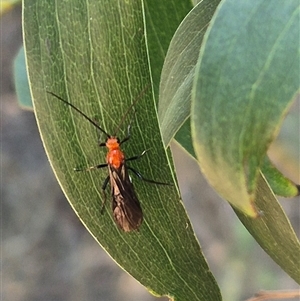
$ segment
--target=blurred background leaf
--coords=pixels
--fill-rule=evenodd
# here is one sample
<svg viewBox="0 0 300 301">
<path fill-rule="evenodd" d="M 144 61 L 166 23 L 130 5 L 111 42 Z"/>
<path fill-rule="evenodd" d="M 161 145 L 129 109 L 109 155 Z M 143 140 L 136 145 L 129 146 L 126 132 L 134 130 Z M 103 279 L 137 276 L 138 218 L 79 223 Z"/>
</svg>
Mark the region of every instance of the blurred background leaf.
<svg viewBox="0 0 300 301">
<path fill-rule="evenodd" d="M 13 8 L 15 5 L 20 3 L 22 1 L 18 0 L 1 0 L 0 5 L 0 17 L 3 14 L 7 13 L 9 10 L 13 9 Z"/>
<path fill-rule="evenodd" d="M 33 109 L 28 80 L 27 71 L 25 61 L 24 47 L 21 47 L 15 59 L 14 64 L 14 75 L 15 87 L 18 99 L 20 106 L 26 109 Z"/>
</svg>

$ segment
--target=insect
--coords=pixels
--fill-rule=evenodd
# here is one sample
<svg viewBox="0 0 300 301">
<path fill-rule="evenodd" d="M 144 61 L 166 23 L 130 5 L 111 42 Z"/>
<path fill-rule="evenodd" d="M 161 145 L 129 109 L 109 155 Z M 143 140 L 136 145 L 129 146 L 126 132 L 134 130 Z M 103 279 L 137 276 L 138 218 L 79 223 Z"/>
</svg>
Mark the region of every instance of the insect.
<svg viewBox="0 0 300 301">
<path fill-rule="evenodd" d="M 76 111 L 87 120 L 96 128 L 106 135 L 106 141 L 99 143 L 100 148 L 106 146 L 108 150 L 106 157 L 106 162 L 98 165 L 89 167 L 85 169 L 75 169 L 75 171 L 88 171 L 93 169 L 108 168 L 109 174 L 103 183 L 102 187 L 102 191 L 104 195 L 104 200 L 102 206 L 101 213 L 103 213 L 105 207 L 106 199 L 105 191 L 109 182 L 111 187 L 112 207 L 114 220 L 118 227 L 125 232 L 129 232 L 134 230 L 138 230 L 143 220 L 143 212 L 132 182 L 129 175 L 128 170 L 132 171 L 139 179 L 150 183 L 164 185 L 173 185 L 144 178 L 139 172 L 127 165 L 127 161 L 132 161 L 141 158 L 148 150 L 143 151 L 140 155 L 134 156 L 126 159 L 124 153 L 120 148 L 123 143 L 129 140 L 130 136 L 131 122 L 127 129 L 127 135 L 122 141 L 115 135 L 110 135 L 100 127 L 97 123 L 76 107 L 53 92 L 47 91 L 48 94 L 50 94 Z"/>
</svg>

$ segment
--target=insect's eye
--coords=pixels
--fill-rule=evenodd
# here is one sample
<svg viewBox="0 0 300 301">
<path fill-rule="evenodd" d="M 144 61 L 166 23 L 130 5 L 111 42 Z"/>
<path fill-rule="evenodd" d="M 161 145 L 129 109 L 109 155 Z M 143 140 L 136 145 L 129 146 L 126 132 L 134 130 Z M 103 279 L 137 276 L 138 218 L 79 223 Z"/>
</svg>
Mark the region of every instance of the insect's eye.
<svg viewBox="0 0 300 301">
<path fill-rule="evenodd" d="M 120 139 L 117 137 L 116 139 L 118 144 L 120 144 Z"/>
</svg>

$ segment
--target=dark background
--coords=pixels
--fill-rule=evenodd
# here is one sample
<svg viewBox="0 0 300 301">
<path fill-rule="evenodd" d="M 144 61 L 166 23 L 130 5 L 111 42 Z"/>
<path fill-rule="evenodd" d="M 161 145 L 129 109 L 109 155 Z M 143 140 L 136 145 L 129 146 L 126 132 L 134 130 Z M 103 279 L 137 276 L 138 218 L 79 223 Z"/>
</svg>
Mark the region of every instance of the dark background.
<svg viewBox="0 0 300 301">
<path fill-rule="evenodd" d="M 53 300 L 59 301 L 80 300 L 128 301 L 135 300 L 149 301 L 158 299 L 150 295 L 146 289 L 120 268 L 114 262 L 101 248 L 85 229 L 80 222 L 64 197 L 47 160 L 39 135 L 33 112 L 23 110 L 18 106 L 14 87 L 12 67 L 14 57 L 22 44 L 21 21 L 21 7 L 19 6 L 1 16 L 0 74 L 1 100 L 0 110 L 1 122 L 0 142 L 1 146 L 1 222 L 2 300 L 18 301 Z M 277 266 L 260 248 L 240 223 L 228 204 L 220 199 L 208 185 L 193 162 L 183 159 L 179 148 L 173 145 L 173 150 L 184 202 L 207 260 L 221 288 L 225 301 L 236 301 L 248 298 L 260 289 L 288 289 L 297 288 L 296 283 Z M 297 233 L 299 234 L 299 198 L 281 201 Z M 284 167 L 286 174 L 299 183 L 299 163 L 289 164 L 279 150 L 273 152 L 273 156 Z M 299 111 L 299 101 L 293 107 L 294 111 Z"/>
</svg>

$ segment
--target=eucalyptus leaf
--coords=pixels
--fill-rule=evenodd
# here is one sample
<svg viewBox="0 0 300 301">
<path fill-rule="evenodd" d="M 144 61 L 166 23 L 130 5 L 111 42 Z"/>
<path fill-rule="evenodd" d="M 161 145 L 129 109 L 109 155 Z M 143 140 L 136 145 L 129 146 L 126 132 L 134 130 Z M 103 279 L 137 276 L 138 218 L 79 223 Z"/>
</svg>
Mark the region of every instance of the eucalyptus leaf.
<svg viewBox="0 0 300 301">
<path fill-rule="evenodd" d="M 154 94 L 150 84 L 158 80 L 151 77 L 145 31 L 143 4 L 139 1 L 65 1 L 57 2 L 24 0 L 24 36 L 29 78 L 37 121 L 46 152 L 55 174 L 71 205 L 85 226 L 99 243 L 120 266 L 156 295 L 167 295 L 176 300 L 221 300 L 219 289 L 208 267 L 180 198 L 174 175 L 163 144 L 157 119 Z M 91 124 L 71 108 L 45 92 L 51 91 L 71 103 L 100 125 L 109 134 L 117 134 L 122 139 L 127 135 L 127 126 L 130 122 L 130 105 L 134 103 L 136 113 L 132 115 L 131 139 L 122 146 L 128 158 L 140 154 L 146 149 L 150 149 L 146 155 L 131 165 L 147 178 L 167 183 L 174 182 L 174 186 L 158 186 L 140 181 L 133 176 L 132 180 L 144 213 L 144 221 L 139 231 L 124 233 L 117 228 L 113 221 L 111 208 L 107 205 L 103 215 L 99 212 L 104 198 L 100 190 L 108 171 L 101 169 L 96 171 L 77 173 L 72 169 L 105 163 L 105 150 L 97 148 L 99 134 Z M 145 90 L 140 100 L 136 98 Z M 106 138 L 100 135 L 101 142 Z"/>
<path fill-rule="evenodd" d="M 201 50 L 196 74 L 192 107 L 192 128 L 194 147 L 200 165 L 206 176 L 215 189 L 236 208 L 236 212 L 249 231 L 265 250 L 293 279 L 299 283 L 299 260 L 300 244 L 289 222 L 265 180 L 259 173 L 268 148 L 278 133 L 283 120 L 299 88 L 299 63 L 299 48 L 295 40 L 299 39 L 299 3 L 286 2 L 281 6 L 275 6 L 268 2 L 257 0 L 250 3 L 231 0 L 226 0 L 218 7 L 205 38 L 204 46 Z M 256 219 L 251 219 L 259 212 L 261 216 Z"/>
<path fill-rule="evenodd" d="M 160 124 L 162 129 L 163 137 L 165 145 L 168 145 L 175 134 L 178 130 L 188 118 L 190 114 L 191 92 L 194 79 L 195 68 L 199 55 L 200 46 L 208 25 L 220 0 L 206 0 L 201 2 L 194 7 L 179 26 L 170 44 L 161 75 L 159 108 L 158 108 Z"/>
<path fill-rule="evenodd" d="M 295 280 L 299 285 L 300 281 L 300 268 L 299 264 L 300 244 L 298 239 L 294 232 L 288 219 L 285 215 L 282 208 L 271 191 L 264 177 L 260 174 L 258 178 L 258 189 L 256 202 L 261 210 L 262 214 L 260 218 L 254 219 L 245 215 L 238 210 L 234 209 L 239 218 L 251 234 L 261 246 L 283 270 Z"/>
<path fill-rule="evenodd" d="M 150 65 L 154 89 L 155 95 L 158 96 L 158 90 L 161 76 L 162 68 L 170 42 L 179 24 L 193 7 L 191 1 L 187 0 L 173 0 L 169 1 L 153 0 L 144 0 L 145 10 L 145 22 L 147 33 L 147 47 L 149 54 Z"/>
<path fill-rule="evenodd" d="M 195 32 L 194 21 L 198 18 L 191 12 L 179 27 L 170 45 L 164 66 L 161 87 L 161 103 L 159 109 L 164 136 L 164 142 L 167 146 L 176 133 L 176 139 L 193 157 L 200 147 L 200 168 L 209 179 L 210 173 L 222 175 L 218 178 L 217 186 L 226 191 L 226 196 L 230 199 L 230 191 L 240 197 L 238 184 L 228 189 L 228 182 L 232 181 L 231 174 L 224 174 L 224 166 L 217 164 L 207 166 L 212 155 L 217 160 L 228 160 L 233 167 L 241 163 L 236 149 L 248 148 L 239 144 L 243 142 L 239 137 L 242 127 L 238 122 L 253 127 L 251 139 L 245 139 L 253 147 L 251 140 L 255 135 L 256 146 L 261 142 L 260 131 L 255 131 L 255 122 L 262 123 L 261 128 L 273 127 L 273 132 L 268 142 L 256 149 L 264 149 L 259 160 L 266 160 L 266 149 L 275 136 L 299 86 L 297 82 L 299 55 L 295 41 L 299 40 L 299 28 L 296 21 L 299 8 L 295 2 L 285 3 L 273 11 L 271 3 L 262 1 L 243 2 L 237 1 L 224 1 L 211 23 L 211 29 L 204 41 L 184 44 L 180 38 L 192 32 L 196 40 L 202 32 L 202 26 Z M 235 208 L 236 212 L 248 230 L 270 256 L 295 280 L 299 281 L 298 259 L 299 251 L 299 241 L 295 234 L 280 205 L 259 170 L 266 172 L 266 168 L 261 164 L 258 168 L 255 203 L 261 215 L 257 220 L 247 216 Z M 258 116 L 247 123 L 244 115 L 235 113 L 248 101 L 247 95 L 240 94 L 240 102 L 236 103 L 237 91 L 245 89 L 249 85 L 248 80 L 249 72 L 252 77 L 259 68 L 252 70 L 257 62 L 261 64 L 274 61 L 276 53 L 280 59 L 270 71 L 264 69 L 271 78 L 264 86 L 260 86 L 261 92 L 267 99 L 260 98 L 256 107 L 252 107 L 252 117 Z M 190 93 L 191 86 L 189 77 L 196 70 L 190 58 L 185 55 L 199 52 L 202 43 L 203 48 L 200 59 L 209 61 L 204 63 L 206 68 L 202 70 L 200 65 L 195 83 L 195 100 L 193 116 L 194 136 L 190 134 Z M 265 53 L 263 37 L 269 36 L 269 31 L 279 45 L 283 45 L 279 50 L 275 47 L 271 53 L 271 61 L 267 60 L 269 52 Z M 277 30 L 279 26 L 290 26 L 290 30 L 283 31 Z M 296 132 L 289 132 L 283 137 L 295 137 Z M 278 24 L 271 26 L 276 18 L 281 20 Z M 268 93 L 280 93 L 273 99 Z M 269 87 L 274 77 L 274 91 Z M 250 210 L 253 214 L 251 203 L 246 197 L 246 203 L 250 205 Z M 277 116 L 271 114 L 270 110 L 276 110 Z M 241 165 L 238 172 L 245 172 Z M 232 97 L 226 96 L 229 92 L 233 93 Z M 286 44 L 293 44 L 288 50 Z M 261 26 L 252 30 L 251 26 Z M 245 129 L 241 134 L 248 135 Z M 290 42 L 282 42 L 284 38 Z M 201 159 L 202 151 L 206 151 Z M 194 41 L 192 36 L 188 41 Z M 185 66 L 182 71 L 179 66 Z M 245 78 L 242 84 L 240 78 Z M 261 106 L 267 106 L 264 111 Z M 171 115 L 168 110 L 174 110 Z M 282 174 L 277 179 L 283 179 Z M 194 7 L 194 14 L 198 8 Z M 211 46 L 206 49 L 207 43 Z M 164 89 L 169 92 L 164 94 Z M 299 151 L 299 145 L 295 148 Z M 277 35 L 281 38 L 276 40 Z M 193 148 L 193 138 L 195 143 Z M 216 152 L 215 147 L 219 147 Z M 248 61 L 249 56 L 252 60 Z"/>
<path fill-rule="evenodd" d="M 249 2 L 242 2 L 234 0 L 224 0 L 218 9 L 207 32 L 204 46 L 201 50 L 195 77 L 194 95 L 192 107 L 192 130 L 195 151 L 201 167 L 212 186 L 226 199 L 234 206 L 253 218 L 259 214 L 254 202 L 258 176 L 260 168 L 269 146 L 278 133 L 283 120 L 290 107 L 299 88 L 299 63 L 299 45 L 295 42 L 299 37 L 299 3 L 293 2 L 286 2 L 282 5 L 276 5 L 260 0 Z"/>
<path fill-rule="evenodd" d="M 274 165 L 267 156 L 266 156 L 263 162 L 263 164 L 261 168 L 263 173 L 265 176 L 267 181 L 272 188 L 273 192 L 277 195 L 285 197 L 295 197 L 295 196 L 299 195 L 299 185 L 297 185 L 289 179 L 282 174 Z"/>
</svg>

